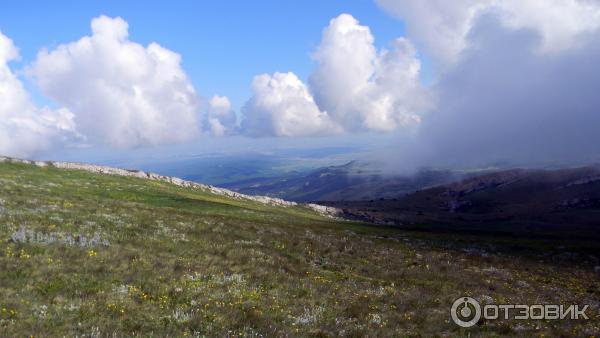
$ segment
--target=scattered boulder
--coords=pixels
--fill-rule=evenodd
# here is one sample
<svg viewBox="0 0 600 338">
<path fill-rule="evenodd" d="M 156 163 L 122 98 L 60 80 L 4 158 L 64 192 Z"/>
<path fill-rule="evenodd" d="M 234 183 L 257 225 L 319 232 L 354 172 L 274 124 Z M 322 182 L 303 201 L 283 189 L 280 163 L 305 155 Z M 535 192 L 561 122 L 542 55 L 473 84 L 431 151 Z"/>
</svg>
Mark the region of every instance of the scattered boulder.
<svg viewBox="0 0 600 338">
<path fill-rule="evenodd" d="M 332 217 L 337 217 L 343 214 L 343 211 L 340 209 L 332 207 L 320 205 L 312 203 L 308 203 L 310 204 L 306 204 L 307 207 L 323 215 L 329 216 Z"/>
<path fill-rule="evenodd" d="M 56 243 L 69 246 L 77 246 L 90 248 L 100 246 L 110 246 L 110 242 L 96 233 L 91 238 L 83 235 L 58 232 L 45 233 L 21 227 L 10 236 L 13 243 L 31 243 L 44 245 L 48 245 Z"/>
</svg>

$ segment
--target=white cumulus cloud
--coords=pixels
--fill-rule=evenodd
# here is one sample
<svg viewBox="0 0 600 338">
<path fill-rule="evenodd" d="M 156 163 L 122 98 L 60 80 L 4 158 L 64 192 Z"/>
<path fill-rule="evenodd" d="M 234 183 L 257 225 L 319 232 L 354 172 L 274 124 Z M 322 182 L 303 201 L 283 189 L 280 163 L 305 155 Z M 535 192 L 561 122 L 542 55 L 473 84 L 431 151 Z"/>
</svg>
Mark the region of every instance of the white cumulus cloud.
<svg viewBox="0 0 600 338">
<path fill-rule="evenodd" d="M 242 110 L 245 118 L 242 123 L 242 127 L 246 133 L 252 136 L 301 136 L 320 135 L 339 132 L 340 128 L 331 121 L 327 113 L 323 112 L 318 108 L 304 84 L 295 74 L 291 73 L 276 73 L 272 75 L 265 74 L 256 76 L 252 84 L 254 95 L 245 105 Z"/>
<path fill-rule="evenodd" d="M 77 137 L 72 113 L 63 108 L 54 110 L 46 107 L 39 108 L 32 102 L 22 83 L 9 68 L 8 63 L 19 58 L 19 52 L 12 40 L 0 32 L 0 155 L 4 155 L 20 157 L 28 157 L 68 139 Z"/>
<path fill-rule="evenodd" d="M 233 133 L 237 120 L 237 118 L 229 100 L 228 97 L 224 96 L 215 95 L 208 101 L 207 118 L 207 125 L 211 133 L 216 136 L 222 136 Z"/>
<path fill-rule="evenodd" d="M 49 51 L 41 51 L 29 71 L 45 95 L 68 108 L 72 112 L 79 131 L 88 137 L 92 143 L 103 143 L 118 147 L 130 147 L 187 141 L 197 136 L 201 131 L 200 100 L 182 67 L 180 55 L 153 42 L 145 47 L 128 39 L 128 24 L 123 19 L 100 16 L 91 21 L 92 34 L 70 43 L 60 45 Z"/>
<path fill-rule="evenodd" d="M 429 103 L 426 92 L 419 83 L 420 65 L 415 49 L 407 39 L 400 38 L 393 42 L 391 50 L 376 50 L 370 28 L 361 24 L 351 15 L 343 14 L 331 20 L 323 32 L 321 42 L 313 56 L 318 66 L 310 78 L 308 87 L 293 73 L 256 76 L 253 85 L 255 95 L 242 110 L 246 118 L 243 128 L 253 136 L 270 135 L 283 136 L 318 135 L 361 130 L 390 131 L 403 127 L 419 125 L 420 113 Z"/>
</svg>

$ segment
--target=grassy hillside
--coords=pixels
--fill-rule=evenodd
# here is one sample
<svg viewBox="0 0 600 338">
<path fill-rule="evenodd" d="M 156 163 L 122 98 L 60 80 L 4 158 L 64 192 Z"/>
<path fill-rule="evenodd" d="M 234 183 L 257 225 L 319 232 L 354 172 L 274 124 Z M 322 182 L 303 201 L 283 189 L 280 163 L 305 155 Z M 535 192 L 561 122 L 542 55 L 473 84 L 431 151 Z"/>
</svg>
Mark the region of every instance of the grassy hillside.
<svg viewBox="0 0 600 338">
<path fill-rule="evenodd" d="M 547 251 L 548 242 L 533 246 L 545 248 L 514 251 L 513 246 L 492 239 L 475 245 L 472 238 L 423 235 L 326 219 L 302 207 L 276 207 L 228 198 L 154 181 L 11 163 L 0 163 L 0 336 L 12 337 L 29 336 L 233 336 L 237 337 L 286 336 L 457 336 L 539 335 L 591 336 L 600 332 L 598 277 L 593 271 L 598 259 L 583 253 Z M 533 304 L 540 303 L 592 304 L 592 320 L 575 322 L 505 321 L 485 322 L 472 329 L 460 329 L 450 321 L 449 308 L 455 298 L 469 294 L 485 302 Z"/>
</svg>

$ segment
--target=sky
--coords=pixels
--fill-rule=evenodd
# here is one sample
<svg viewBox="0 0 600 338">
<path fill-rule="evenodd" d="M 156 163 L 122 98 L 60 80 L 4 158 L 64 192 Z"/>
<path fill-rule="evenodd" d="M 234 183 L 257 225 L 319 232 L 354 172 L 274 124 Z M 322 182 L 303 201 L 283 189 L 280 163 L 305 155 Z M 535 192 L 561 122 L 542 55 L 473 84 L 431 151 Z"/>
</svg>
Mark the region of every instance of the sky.
<svg viewBox="0 0 600 338">
<path fill-rule="evenodd" d="M 425 166 L 454 167 L 482 166 L 497 163 L 537 166 L 555 163 L 587 163 L 600 160 L 594 145 L 600 141 L 600 102 L 594 90 L 599 84 L 600 0 L 458 0 L 451 2 L 440 0 L 323 1 L 93 1 L 15 2 L 3 4 L 0 13 L 0 154 L 28 158 L 94 161 L 136 153 L 163 158 L 179 151 L 185 154 L 242 151 L 266 151 L 275 147 L 333 147 L 351 145 L 363 153 L 369 149 L 400 171 Z"/>
<path fill-rule="evenodd" d="M 320 40 L 321 31 L 330 19 L 342 13 L 356 13 L 358 19 L 368 25 L 377 37 L 376 45 L 384 46 L 397 37 L 403 35 L 403 24 L 380 10 L 376 4 L 368 0 L 349 1 L 337 0 L 278 1 L 274 0 L 240 1 L 225 0 L 221 1 L 66 1 L 43 2 L 26 0 L 4 4 L 0 13 L 0 30 L 12 39 L 20 49 L 21 61 L 10 65 L 14 70 L 34 60 L 39 50 L 75 40 L 90 33 L 90 20 L 100 15 L 124 18 L 130 25 L 130 39 L 144 45 L 155 42 L 182 55 L 182 65 L 196 88 L 204 95 L 228 95 L 235 109 L 239 109 L 251 94 L 250 83 L 255 74 L 292 70 L 302 78 L 306 78 L 314 66 L 309 55 Z"/>
</svg>

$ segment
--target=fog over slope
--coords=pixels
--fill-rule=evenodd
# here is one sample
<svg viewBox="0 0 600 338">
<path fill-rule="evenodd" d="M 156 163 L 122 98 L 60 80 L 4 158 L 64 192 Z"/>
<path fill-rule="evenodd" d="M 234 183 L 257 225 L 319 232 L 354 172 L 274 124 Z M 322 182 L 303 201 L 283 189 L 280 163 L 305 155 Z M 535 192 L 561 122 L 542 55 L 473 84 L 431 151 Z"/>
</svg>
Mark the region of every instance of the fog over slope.
<svg viewBox="0 0 600 338">
<path fill-rule="evenodd" d="M 450 32 L 455 28 L 455 45 L 448 46 L 441 36 L 423 35 L 423 30 L 411 29 L 410 23 L 422 17 L 424 4 L 418 4 L 413 1 L 379 1 L 384 7 L 407 20 L 410 32 L 424 49 L 433 52 L 439 75 L 430 89 L 436 99 L 435 108 L 425 113 L 417 136 L 410 141 L 400 136 L 396 145 L 401 154 L 396 165 L 456 167 L 478 166 L 501 162 L 519 166 L 541 166 L 551 164 L 598 162 L 598 153 L 595 146 L 600 140 L 598 129 L 600 122 L 600 99 L 596 93 L 600 81 L 599 48 L 600 33 L 591 18 L 598 18 L 598 3 L 581 1 L 553 1 L 554 6 L 540 6 L 562 11 L 536 19 L 541 9 L 529 8 L 526 1 L 519 5 L 506 1 L 459 1 L 452 10 L 461 12 L 452 17 L 445 6 L 430 7 L 425 11 L 432 25 Z M 528 10 L 534 16 L 532 20 L 519 23 L 518 17 Z M 446 14 L 435 20 L 429 16 L 435 12 Z"/>
<path fill-rule="evenodd" d="M 420 132 L 420 138 L 431 153 L 427 161 L 436 164 L 479 164 L 496 161 L 509 161 L 519 164 L 542 164 L 557 160 L 564 161 L 595 161 L 598 154 L 595 146 L 600 140 L 598 129 L 600 125 L 600 98 L 595 91 L 600 86 L 600 67 L 596 61 L 600 56 L 600 49 L 593 42 L 598 40 L 599 34 L 584 37 L 587 47 L 576 48 L 560 54 L 540 55 L 533 48 L 540 38 L 528 30 L 511 31 L 503 30 L 495 18 L 487 16 L 481 19 L 469 37 L 475 46 L 465 52 L 463 61 L 442 77 L 434 89 L 439 97 L 438 107 L 425 121 Z"/>
</svg>

